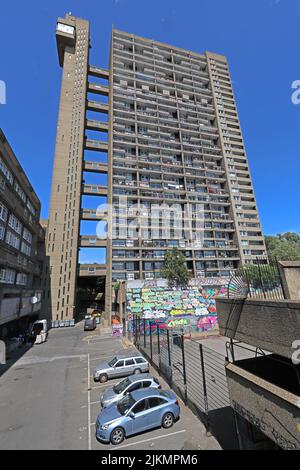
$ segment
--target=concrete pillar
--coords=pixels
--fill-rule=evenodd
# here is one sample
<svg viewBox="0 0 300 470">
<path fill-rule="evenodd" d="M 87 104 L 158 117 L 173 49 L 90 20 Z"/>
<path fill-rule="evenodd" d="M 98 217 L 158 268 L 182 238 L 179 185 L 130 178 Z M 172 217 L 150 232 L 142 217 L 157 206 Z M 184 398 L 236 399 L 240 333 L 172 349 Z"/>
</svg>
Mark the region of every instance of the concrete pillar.
<svg viewBox="0 0 300 470">
<path fill-rule="evenodd" d="M 296 300 L 300 300 L 300 261 L 281 261 L 278 263 L 282 280 L 283 288 L 286 299 Z"/>
</svg>

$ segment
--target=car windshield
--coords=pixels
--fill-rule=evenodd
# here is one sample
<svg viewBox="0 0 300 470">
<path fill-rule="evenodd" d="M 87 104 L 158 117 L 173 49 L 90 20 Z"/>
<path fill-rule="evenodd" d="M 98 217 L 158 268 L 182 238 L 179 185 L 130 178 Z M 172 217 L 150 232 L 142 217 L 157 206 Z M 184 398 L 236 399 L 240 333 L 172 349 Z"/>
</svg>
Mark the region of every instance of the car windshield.
<svg viewBox="0 0 300 470">
<path fill-rule="evenodd" d="M 112 367 L 116 364 L 117 360 L 117 358 L 115 357 L 107 364 L 111 367 Z"/>
<path fill-rule="evenodd" d="M 117 384 L 113 387 L 113 391 L 117 394 L 123 393 L 122 392 L 130 385 L 131 381 L 128 378 L 124 379 L 124 380 Z"/>
<path fill-rule="evenodd" d="M 128 411 L 135 403 L 135 401 L 131 394 L 128 394 L 118 403 L 117 408 L 121 415 L 125 415 Z"/>
</svg>

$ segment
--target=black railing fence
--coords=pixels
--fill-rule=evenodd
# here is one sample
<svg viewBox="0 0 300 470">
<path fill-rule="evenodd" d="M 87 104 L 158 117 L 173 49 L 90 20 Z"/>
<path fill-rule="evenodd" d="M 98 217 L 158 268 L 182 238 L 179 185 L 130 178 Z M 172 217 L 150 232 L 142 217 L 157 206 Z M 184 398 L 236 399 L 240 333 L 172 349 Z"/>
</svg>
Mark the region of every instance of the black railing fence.
<svg viewBox="0 0 300 470">
<path fill-rule="evenodd" d="M 210 426 L 210 414 L 224 409 L 231 410 L 225 371 L 225 356 L 192 339 L 185 338 L 182 332 L 166 329 L 164 323 L 160 323 L 154 320 L 147 320 L 134 316 L 132 321 L 131 334 L 135 345 L 150 362 L 151 364 L 182 399 L 198 416 L 208 429 Z"/>
<path fill-rule="evenodd" d="M 277 300 L 284 299 L 285 297 L 282 280 L 277 259 L 276 258 L 258 257 L 253 261 L 253 264 L 245 265 L 235 271 L 230 279 L 228 286 L 228 298 L 258 298 L 270 300 Z"/>
</svg>

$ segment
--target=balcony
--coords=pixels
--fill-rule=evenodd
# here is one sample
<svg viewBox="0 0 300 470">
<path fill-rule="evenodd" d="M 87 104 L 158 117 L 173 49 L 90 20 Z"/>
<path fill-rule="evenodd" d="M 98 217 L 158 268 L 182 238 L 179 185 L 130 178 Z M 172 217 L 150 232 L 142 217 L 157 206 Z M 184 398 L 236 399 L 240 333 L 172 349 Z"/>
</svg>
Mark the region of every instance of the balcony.
<svg viewBox="0 0 300 470">
<path fill-rule="evenodd" d="M 81 214 L 81 220 L 105 220 L 107 217 L 107 212 L 99 211 L 95 209 L 82 209 Z"/>
<path fill-rule="evenodd" d="M 92 150 L 96 151 L 107 152 L 108 150 L 108 143 L 90 139 L 86 139 L 85 142 L 85 149 L 88 150 Z"/>
<path fill-rule="evenodd" d="M 87 109 L 90 111 L 99 112 L 107 114 L 109 113 L 109 108 L 108 104 L 103 103 L 96 101 L 88 100 L 87 103 Z"/>
<path fill-rule="evenodd" d="M 88 83 L 88 87 L 87 91 L 90 93 L 98 94 L 104 96 L 108 96 L 109 94 L 109 88 L 108 86 L 92 83 Z"/>
<path fill-rule="evenodd" d="M 103 122 L 95 120 L 87 120 L 86 123 L 86 129 L 89 130 L 93 130 L 97 131 L 108 132 L 108 128 L 109 126 L 107 122 Z"/>
<path fill-rule="evenodd" d="M 93 66 L 89 66 L 89 68 L 88 72 L 90 76 L 92 76 L 100 78 L 109 80 L 109 70 L 99 67 Z"/>
<path fill-rule="evenodd" d="M 87 172 L 93 172 L 97 173 L 106 174 L 108 171 L 108 166 L 106 163 L 102 163 L 90 161 L 84 161 L 83 170 Z"/>
<path fill-rule="evenodd" d="M 80 277 L 99 276 L 106 276 L 107 270 L 107 268 L 105 264 L 100 264 L 94 263 L 96 264 L 80 264 L 79 267 L 79 271 L 78 273 Z"/>
<path fill-rule="evenodd" d="M 82 194 L 85 195 L 86 195 L 107 196 L 108 192 L 108 188 L 106 186 L 102 186 L 93 184 L 92 185 L 84 184 L 82 186 Z"/>
<path fill-rule="evenodd" d="M 91 248 L 89 247 L 106 248 L 107 246 L 107 240 L 105 239 L 101 239 L 96 236 L 90 235 L 81 235 L 80 238 L 80 247 Z"/>
</svg>

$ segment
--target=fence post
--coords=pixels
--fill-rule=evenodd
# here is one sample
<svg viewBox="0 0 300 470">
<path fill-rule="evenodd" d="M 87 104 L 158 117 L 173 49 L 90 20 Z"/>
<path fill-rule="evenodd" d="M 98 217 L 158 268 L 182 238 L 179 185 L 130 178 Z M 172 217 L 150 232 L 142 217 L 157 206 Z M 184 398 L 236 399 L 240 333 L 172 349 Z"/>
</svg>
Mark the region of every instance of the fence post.
<svg viewBox="0 0 300 470">
<path fill-rule="evenodd" d="M 208 399 L 206 381 L 205 368 L 204 363 L 203 346 L 200 342 L 199 347 L 200 356 L 202 375 L 203 390 L 204 398 L 204 402 L 205 412 L 207 419 L 207 425 L 206 427 L 208 433 L 209 429 L 209 412 Z"/>
<path fill-rule="evenodd" d="M 151 320 L 149 320 L 149 324 L 150 340 L 150 351 L 151 363 L 153 362 L 152 359 L 153 355 L 152 346 L 152 324 Z"/>
<path fill-rule="evenodd" d="M 185 354 L 184 337 L 185 336 L 181 335 L 182 357 L 183 367 L 184 390 L 185 398 L 185 404 L 187 404 L 188 395 L 187 394 L 187 386 L 186 371 Z"/>
<path fill-rule="evenodd" d="M 143 321 L 144 323 L 144 349 L 146 349 L 146 321 L 145 317 Z"/>
<path fill-rule="evenodd" d="M 167 339 L 168 353 L 168 357 L 169 367 L 171 367 L 171 357 L 170 344 L 170 340 L 169 331 L 167 328 Z"/>
<path fill-rule="evenodd" d="M 137 316 L 135 316 L 134 323 L 135 326 L 133 327 L 135 328 L 134 333 L 134 339 L 135 339 L 134 343 L 137 348 L 138 339 L 138 335 L 137 322 Z"/>
<path fill-rule="evenodd" d="M 158 355 L 160 355 L 160 334 L 159 327 L 159 323 L 156 323 L 157 330 L 157 334 L 158 348 Z"/>
<path fill-rule="evenodd" d="M 260 260 L 257 256 L 257 262 L 259 271 L 260 283 L 263 293 L 264 298 L 266 299 L 266 294 L 263 282 L 262 274 L 261 270 L 260 261 Z"/>
</svg>

